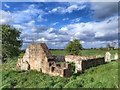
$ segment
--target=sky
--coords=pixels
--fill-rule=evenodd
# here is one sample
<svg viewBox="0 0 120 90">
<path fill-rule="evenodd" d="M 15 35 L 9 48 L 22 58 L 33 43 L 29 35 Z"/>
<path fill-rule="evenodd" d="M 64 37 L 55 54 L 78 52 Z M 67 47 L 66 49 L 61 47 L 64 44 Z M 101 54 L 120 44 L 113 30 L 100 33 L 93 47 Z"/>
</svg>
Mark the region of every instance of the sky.
<svg viewBox="0 0 120 90">
<path fill-rule="evenodd" d="M 76 38 L 78 39 L 84 48 L 91 48 L 106 47 L 106 44 L 109 43 L 116 42 L 116 47 L 118 43 L 118 3 L 116 2 L 3 2 L 2 5 L 2 10 L 1 8 L 0 13 L 2 16 L 0 19 L 0 24 L 10 24 L 12 28 L 14 28 L 18 29 L 21 33 L 20 37 L 23 41 L 23 45 L 22 45 L 21 49 L 26 49 L 27 45 L 34 42 L 35 43 L 46 43 L 49 49 L 62 49 L 67 45 L 69 41 L 71 41 Z"/>
</svg>

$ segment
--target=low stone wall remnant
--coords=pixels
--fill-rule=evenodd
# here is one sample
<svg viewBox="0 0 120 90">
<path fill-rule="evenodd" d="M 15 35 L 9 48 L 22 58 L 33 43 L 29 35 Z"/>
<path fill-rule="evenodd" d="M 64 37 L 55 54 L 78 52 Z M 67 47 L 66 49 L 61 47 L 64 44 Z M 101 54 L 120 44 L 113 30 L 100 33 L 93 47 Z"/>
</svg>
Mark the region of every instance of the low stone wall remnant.
<svg viewBox="0 0 120 90">
<path fill-rule="evenodd" d="M 91 67 L 94 67 L 105 63 L 104 57 L 102 58 L 98 58 L 85 60 L 76 60 L 75 67 L 75 72 L 77 73 L 78 72 L 82 72 L 82 71 Z"/>
</svg>

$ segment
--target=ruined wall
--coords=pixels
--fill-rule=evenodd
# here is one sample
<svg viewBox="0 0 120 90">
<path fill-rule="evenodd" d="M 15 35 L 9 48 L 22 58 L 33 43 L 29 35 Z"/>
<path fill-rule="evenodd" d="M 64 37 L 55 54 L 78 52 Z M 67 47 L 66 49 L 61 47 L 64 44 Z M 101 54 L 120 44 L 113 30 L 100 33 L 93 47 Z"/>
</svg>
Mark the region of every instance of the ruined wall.
<svg viewBox="0 0 120 90">
<path fill-rule="evenodd" d="M 90 59 L 99 58 L 98 56 L 78 56 L 72 55 L 69 55 L 65 56 L 65 61 L 68 62 L 74 62 L 75 64 L 76 60 L 86 60 Z"/>
<path fill-rule="evenodd" d="M 23 62 L 27 61 L 30 65 L 30 69 L 40 71 L 42 67 L 44 61 L 45 62 L 46 61 L 47 62 L 49 58 L 52 58 L 52 56 L 46 45 L 47 44 L 42 43 L 40 44 L 32 44 L 28 45 L 28 46 L 25 53 L 23 57 Z"/>
<path fill-rule="evenodd" d="M 64 56 L 52 56 L 46 45 L 47 44 L 41 43 L 37 44 L 32 44 L 28 45 L 28 46 L 23 57 L 23 58 L 18 59 L 17 67 L 18 67 L 22 70 L 36 70 L 42 73 L 46 73 L 50 75 L 57 76 L 58 76 L 58 75 L 62 77 L 67 76 L 71 73 L 70 72 L 69 70 L 71 70 L 70 66 L 66 63 L 64 65 L 62 64 L 61 66 L 55 63 L 57 62 L 61 62 L 62 60 L 64 64 L 65 58 L 64 60 Z"/>
<path fill-rule="evenodd" d="M 98 65 L 104 64 L 105 62 L 104 58 L 96 58 L 98 59 L 94 59 L 82 60 L 82 70 L 84 70 L 90 67 L 94 67 Z"/>
<path fill-rule="evenodd" d="M 65 62 L 65 56 L 53 56 L 54 61 L 57 62 Z"/>
<path fill-rule="evenodd" d="M 105 61 L 104 57 L 102 58 L 98 58 L 85 60 L 77 60 L 75 64 L 76 67 L 75 72 L 78 73 L 76 72 L 81 72 L 86 69 L 90 67 L 94 67 L 105 63 Z"/>
<path fill-rule="evenodd" d="M 105 63 L 104 58 L 100 57 L 92 56 L 78 56 L 70 55 L 63 57 L 65 56 L 52 56 L 46 45 L 47 44 L 41 43 L 37 44 L 32 44 L 28 45 L 28 46 L 24 55 L 23 58 L 18 59 L 17 67 L 18 67 L 22 70 L 36 70 L 42 73 L 44 73 L 54 76 L 69 77 L 71 75 L 72 69 L 71 64 L 67 63 L 64 62 L 73 62 L 75 63 L 76 71 L 77 72 L 81 72 L 81 71 L 93 66 L 95 66 Z M 61 62 L 61 64 L 60 65 L 55 62 Z"/>
<path fill-rule="evenodd" d="M 58 76 L 58 75 L 62 77 L 69 77 L 71 74 L 72 69 L 71 64 L 65 63 L 64 62 L 60 64 L 62 65 L 58 66 L 55 62 L 54 64 L 50 66 L 50 69 L 49 74 L 54 76 Z"/>
</svg>

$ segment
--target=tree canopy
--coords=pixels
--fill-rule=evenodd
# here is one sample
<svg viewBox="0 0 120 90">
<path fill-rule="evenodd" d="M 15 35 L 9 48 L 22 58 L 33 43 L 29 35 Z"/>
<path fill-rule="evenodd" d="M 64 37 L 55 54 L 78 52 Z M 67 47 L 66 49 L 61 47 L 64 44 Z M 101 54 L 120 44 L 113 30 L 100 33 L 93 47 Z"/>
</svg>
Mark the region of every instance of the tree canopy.
<svg viewBox="0 0 120 90">
<path fill-rule="evenodd" d="M 20 40 L 20 36 L 21 32 L 15 28 L 11 28 L 10 25 L 3 24 L 5 25 L 0 25 L 2 28 L 0 28 L 0 31 L 2 31 L 2 58 L 11 57 L 18 55 L 20 50 L 18 49 L 20 48 L 22 44 L 22 40 Z"/>
<path fill-rule="evenodd" d="M 83 48 L 78 39 L 74 39 L 74 40 L 69 42 L 65 48 L 66 52 L 71 55 L 79 55 L 80 54 L 80 50 L 84 49 Z"/>
</svg>

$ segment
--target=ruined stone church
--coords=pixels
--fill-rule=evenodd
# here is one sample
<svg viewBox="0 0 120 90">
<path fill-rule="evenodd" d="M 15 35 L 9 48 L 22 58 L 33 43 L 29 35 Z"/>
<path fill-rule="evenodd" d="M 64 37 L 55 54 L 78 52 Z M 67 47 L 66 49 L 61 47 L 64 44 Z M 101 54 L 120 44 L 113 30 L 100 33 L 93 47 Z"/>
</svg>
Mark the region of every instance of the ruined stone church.
<svg viewBox="0 0 120 90">
<path fill-rule="evenodd" d="M 53 57 L 48 49 L 48 48 L 45 43 L 40 43 L 38 44 L 32 44 L 28 45 L 28 46 L 24 55 L 23 58 L 19 58 L 18 60 L 17 67 L 21 69 L 22 70 L 36 70 L 40 72 L 50 74 L 48 75 L 58 76 L 58 75 L 62 77 L 68 77 L 71 73 L 71 65 L 68 63 L 64 63 L 66 62 L 61 63 L 61 65 L 57 64 L 56 63 L 55 59 L 57 58 Z"/>
<path fill-rule="evenodd" d="M 17 67 L 22 70 L 36 70 L 42 73 L 44 73 L 54 76 L 68 77 L 70 76 L 72 72 L 72 68 L 71 64 L 72 62 L 75 63 L 75 71 L 76 73 L 81 72 L 86 69 L 90 67 L 92 67 L 106 63 L 105 62 L 105 61 L 104 57 L 96 56 L 76 56 L 72 55 L 62 56 L 52 56 L 51 53 L 48 48 L 46 44 L 44 43 L 37 43 L 35 44 L 29 44 L 27 48 L 23 57 L 24 58 L 19 58 L 17 63 Z M 110 59 L 108 58 L 108 56 L 106 60 Z M 60 64 L 58 63 L 59 61 L 60 63 Z"/>
</svg>

